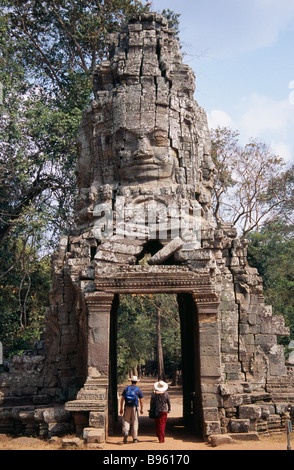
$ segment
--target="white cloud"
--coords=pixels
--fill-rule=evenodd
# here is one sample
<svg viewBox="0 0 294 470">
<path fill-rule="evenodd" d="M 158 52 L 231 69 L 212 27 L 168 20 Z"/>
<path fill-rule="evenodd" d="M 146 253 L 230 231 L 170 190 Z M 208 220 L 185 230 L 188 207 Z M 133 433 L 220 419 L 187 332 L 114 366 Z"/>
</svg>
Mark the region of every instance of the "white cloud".
<svg viewBox="0 0 294 470">
<path fill-rule="evenodd" d="M 240 129 L 248 135 L 255 137 L 262 136 L 265 132 L 269 132 L 277 133 L 284 137 L 289 132 L 290 128 L 293 129 L 294 121 L 294 106 L 290 104 L 289 100 L 277 101 L 269 97 L 254 93 L 251 95 L 243 99 L 240 110 L 241 114 L 238 125 L 239 125 Z"/>
<path fill-rule="evenodd" d="M 294 138 L 293 134 L 294 120 L 294 107 L 288 100 L 276 101 L 269 97 L 255 93 L 243 99 L 238 108 L 238 116 L 231 117 L 226 111 L 215 109 L 207 114 L 209 127 L 212 129 L 219 127 L 229 127 L 239 132 L 239 140 L 241 145 L 247 144 L 252 138 L 256 138 L 270 145 L 273 152 L 282 158 L 287 162 L 294 161 Z"/>
<path fill-rule="evenodd" d="M 291 162 L 289 161 L 293 160 L 293 153 L 290 146 L 284 142 L 272 142 L 270 146 L 273 153 L 281 158 L 286 162 Z"/>
<path fill-rule="evenodd" d="M 274 152 L 286 161 L 294 160 L 294 137 L 293 133 L 294 121 L 294 107 L 288 99 L 278 101 L 266 96 L 255 93 L 243 99 L 239 109 L 239 118 L 234 121 L 234 126 L 240 133 L 241 141 L 242 145 L 252 138 L 257 138 L 269 144 Z"/>
<path fill-rule="evenodd" d="M 294 91 L 291 91 L 289 94 L 289 101 L 291 105 L 294 105 Z M 290 81 L 289 85 L 289 89 L 294 89 L 294 80 Z"/>
<path fill-rule="evenodd" d="M 220 110 L 213 110 L 207 115 L 209 127 L 212 129 L 214 129 L 218 127 L 232 127 L 232 120 L 230 116 L 224 111 Z"/>
</svg>

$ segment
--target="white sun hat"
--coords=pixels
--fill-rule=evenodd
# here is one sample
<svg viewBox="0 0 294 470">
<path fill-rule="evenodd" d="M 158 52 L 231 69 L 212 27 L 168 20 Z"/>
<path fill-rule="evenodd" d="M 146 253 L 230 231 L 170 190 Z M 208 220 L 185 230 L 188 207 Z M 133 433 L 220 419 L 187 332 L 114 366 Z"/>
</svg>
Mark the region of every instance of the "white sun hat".
<svg viewBox="0 0 294 470">
<path fill-rule="evenodd" d="M 132 376 L 129 380 L 133 382 L 139 382 L 140 381 L 137 376 Z"/>
<path fill-rule="evenodd" d="M 158 392 L 162 392 L 162 393 L 166 391 L 168 388 L 168 384 L 165 382 L 161 380 L 157 382 L 154 385 L 154 389 Z"/>
</svg>

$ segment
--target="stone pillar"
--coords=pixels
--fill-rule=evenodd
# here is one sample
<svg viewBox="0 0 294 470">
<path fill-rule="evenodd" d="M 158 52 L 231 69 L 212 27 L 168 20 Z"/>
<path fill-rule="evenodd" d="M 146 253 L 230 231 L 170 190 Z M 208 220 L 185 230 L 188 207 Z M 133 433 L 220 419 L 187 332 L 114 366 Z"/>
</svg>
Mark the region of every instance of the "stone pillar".
<svg viewBox="0 0 294 470">
<path fill-rule="evenodd" d="M 109 351 L 110 329 L 110 318 L 112 303 L 114 295 L 103 292 L 90 293 L 85 295 L 85 299 L 88 313 L 88 329 L 87 362 L 87 379 L 82 389 L 78 392 L 76 400 L 66 403 L 66 410 L 74 412 L 76 425 L 81 433 L 80 417 L 77 413 L 89 412 L 89 421 L 87 431 L 92 428 L 96 428 L 99 435 L 100 442 L 102 442 L 107 434 L 108 420 L 108 400 L 109 378 Z M 82 427 L 85 426 L 84 420 Z"/>
<path fill-rule="evenodd" d="M 218 410 L 220 405 L 219 400 L 219 385 L 221 380 L 220 341 L 220 336 L 218 314 L 218 307 L 219 303 L 216 297 L 212 296 L 208 296 L 204 298 L 198 294 L 193 294 L 193 298 L 197 308 L 199 328 L 199 345 L 200 367 L 201 393 L 202 398 L 203 424 L 204 437 L 213 434 L 217 434 L 221 433 L 221 427 Z"/>
<path fill-rule="evenodd" d="M 112 303 L 114 295 L 110 293 L 100 292 L 96 292 L 92 294 L 87 294 L 85 296 L 88 312 L 88 355 L 87 359 L 88 377 L 95 378 L 103 376 L 108 379 L 109 369 L 109 346 L 110 324 L 110 315 Z"/>
</svg>

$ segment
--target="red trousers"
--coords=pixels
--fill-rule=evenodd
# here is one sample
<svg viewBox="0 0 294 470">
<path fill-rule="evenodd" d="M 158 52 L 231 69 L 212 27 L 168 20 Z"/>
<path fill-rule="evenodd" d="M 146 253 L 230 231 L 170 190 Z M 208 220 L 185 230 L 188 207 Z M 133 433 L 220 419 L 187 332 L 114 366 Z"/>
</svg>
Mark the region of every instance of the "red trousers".
<svg viewBox="0 0 294 470">
<path fill-rule="evenodd" d="M 167 412 L 160 412 L 158 418 L 155 418 L 155 433 L 159 440 L 159 442 L 164 442 L 165 434 L 165 430 L 167 419 Z"/>
</svg>

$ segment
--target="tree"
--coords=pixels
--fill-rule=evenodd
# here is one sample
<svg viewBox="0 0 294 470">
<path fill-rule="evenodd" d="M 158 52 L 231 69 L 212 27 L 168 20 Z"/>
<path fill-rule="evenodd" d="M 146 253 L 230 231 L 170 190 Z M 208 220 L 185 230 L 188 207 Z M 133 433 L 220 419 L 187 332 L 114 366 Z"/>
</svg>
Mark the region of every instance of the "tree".
<svg viewBox="0 0 294 470">
<path fill-rule="evenodd" d="M 9 251 L 6 247 L 0 246 L 0 256 L 3 269 L 7 268 L 4 276 L 0 276 L 0 338 L 3 343 L 5 356 L 9 357 L 18 351 L 26 349 L 32 349 L 34 341 L 39 340 L 45 325 L 45 316 L 48 294 L 49 296 L 51 267 L 50 259 L 43 257 L 41 260 L 34 249 L 20 240 L 13 240 L 11 237 L 9 242 L 14 244 Z M 15 269 L 8 269 L 13 265 Z"/>
<path fill-rule="evenodd" d="M 257 268 L 263 279 L 264 285 L 264 293 L 266 302 L 273 306 L 273 314 L 280 314 L 284 316 L 286 325 L 290 327 L 290 338 L 294 339 L 294 248 L 293 225 L 286 224 L 281 218 L 263 227 L 260 232 L 253 232 L 249 234 L 248 259 L 250 265 Z M 287 343 L 290 340 L 284 339 L 282 341 Z"/>
<path fill-rule="evenodd" d="M 212 131 L 212 155 L 216 169 L 213 196 L 214 215 L 217 222 L 229 222 L 238 227 L 243 236 L 253 230 L 259 230 L 264 223 L 273 220 L 279 209 L 293 197 L 290 187 L 293 176 L 293 169 L 285 169 L 285 164 L 281 158 L 273 154 L 268 145 L 256 139 L 251 141 L 243 147 L 238 142 L 238 132 L 225 128 L 218 128 Z"/>
<path fill-rule="evenodd" d="M 129 369 L 137 368 L 137 366 L 152 363 L 157 369 L 158 378 L 164 378 L 164 371 L 168 371 L 180 368 L 181 360 L 181 345 L 180 322 L 177 303 L 176 296 L 163 294 L 149 295 L 137 294 L 139 295 L 126 295 L 121 297 L 118 315 L 118 375 L 120 380 L 124 380 Z"/>
<path fill-rule="evenodd" d="M 0 130 L 1 134 L 0 163 L 0 240 L 5 239 L 25 216 L 27 208 L 33 206 L 42 214 L 46 214 L 50 237 L 44 240 L 50 250 L 56 244 L 60 233 L 68 232 L 73 223 L 73 210 L 76 191 L 75 170 L 77 155 L 76 142 L 82 111 L 89 102 L 92 94 L 92 77 L 96 67 L 106 54 L 109 33 L 117 32 L 133 14 L 149 11 L 150 3 L 133 0 L 82 0 L 76 1 L 54 0 L 31 0 L 24 2 L 17 0 L 0 0 L 2 8 L 0 15 L 0 81 L 4 94 L 0 109 L 1 113 Z M 179 16 L 168 10 L 164 12 L 171 24 L 177 28 Z"/>
<path fill-rule="evenodd" d="M 161 327 L 161 302 L 155 300 L 154 304 L 156 309 L 156 332 L 157 354 L 157 370 L 158 380 L 165 380 L 164 360 L 162 344 Z"/>
<path fill-rule="evenodd" d="M 76 188 L 75 181 L 75 167 L 77 156 L 76 141 L 82 111 L 92 98 L 92 75 L 95 67 L 105 55 L 108 33 L 117 31 L 133 13 L 149 10 L 149 6 L 137 0 L 38 1 L 0 0 L 0 82 L 1 88 L 0 117 L 0 224 L 1 258 L 0 273 L 1 278 L 0 304 L 5 306 L 1 312 L 5 338 L 9 341 L 8 324 L 15 337 L 14 327 L 24 335 L 24 328 L 30 328 L 32 317 L 31 300 L 39 290 L 33 281 L 36 270 L 36 259 L 39 266 L 48 259 L 43 257 L 55 249 L 60 233 L 67 233 L 73 223 L 73 211 Z M 38 306 L 43 315 L 45 307 L 48 303 L 48 288 L 40 298 L 44 303 Z M 43 272 L 45 286 L 48 274 Z"/>
<path fill-rule="evenodd" d="M 25 2 L 15 1 L 1 1 L 2 11 L 0 18 L 1 38 L 0 79 L 4 92 L 4 97 L 1 108 L 1 179 L 2 187 L 0 203 L 1 216 L 0 239 L 7 237 L 31 204 L 38 208 L 45 205 L 51 214 L 50 222 L 55 224 L 55 232 L 66 231 L 70 228 L 72 221 L 72 211 L 75 189 L 75 163 L 77 158 L 76 141 L 82 111 L 90 100 L 92 89 L 92 76 L 95 68 L 105 55 L 107 44 L 106 35 L 119 29 L 126 19 L 136 12 L 148 10 L 147 6 L 138 1 L 126 0 L 106 1 L 43 1 L 33 0 Z M 11 200 L 10 206 L 5 205 Z"/>
</svg>

